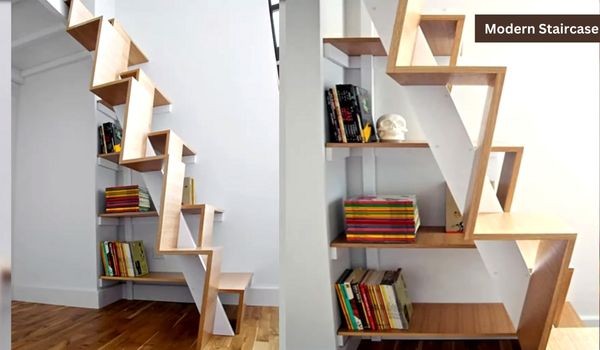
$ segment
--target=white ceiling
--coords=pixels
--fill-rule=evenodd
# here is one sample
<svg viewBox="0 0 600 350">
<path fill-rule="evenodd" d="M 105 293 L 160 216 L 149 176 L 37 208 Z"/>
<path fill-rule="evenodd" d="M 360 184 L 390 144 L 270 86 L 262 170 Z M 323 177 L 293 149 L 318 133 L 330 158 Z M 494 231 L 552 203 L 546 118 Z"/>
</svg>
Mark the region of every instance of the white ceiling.
<svg viewBox="0 0 600 350">
<path fill-rule="evenodd" d="M 51 10 L 52 6 L 44 6 L 45 0 L 12 0 L 12 66 L 26 75 L 28 72 L 37 71 L 39 67 L 51 67 L 53 62 L 63 62 L 70 57 L 83 57 L 84 48 L 66 33 L 66 19 L 57 12 Z"/>
</svg>

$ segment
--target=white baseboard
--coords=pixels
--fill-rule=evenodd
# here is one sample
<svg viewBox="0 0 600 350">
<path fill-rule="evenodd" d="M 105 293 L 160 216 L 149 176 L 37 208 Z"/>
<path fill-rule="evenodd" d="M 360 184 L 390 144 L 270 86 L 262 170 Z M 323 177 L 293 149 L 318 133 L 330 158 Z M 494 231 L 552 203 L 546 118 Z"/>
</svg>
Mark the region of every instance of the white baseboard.
<svg viewBox="0 0 600 350">
<path fill-rule="evenodd" d="M 113 303 L 122 299 L 123 297 L 123 284 L 114 284 L 116 285 L 105 287 L 100 289 L 98 295 L 98 300 L 99 308 L 102 308 Z"/>
<path fill-rule="evenodd" d="M 279 287 L 263 286 L 251 286 L 247 293 L 246 298 L 246 305 L 263 306 L 270 306 L 279 307 Z"/>
<path fill-rule="evenodd" d="M 13 300 L 37 303 L 87 308 L 99 308 L 98 289 L 72 289 L 50 288 L 31 286 L 25 286 L 13 285 Z"/>
<path fill-rule="evenodd" d="M 600 325 L 600 319 L 599 315 L 589 315 L 587 316 L 580 316 L 581 320 L 582 320 L 586 327 L 599 327 Z"/>
</svg>

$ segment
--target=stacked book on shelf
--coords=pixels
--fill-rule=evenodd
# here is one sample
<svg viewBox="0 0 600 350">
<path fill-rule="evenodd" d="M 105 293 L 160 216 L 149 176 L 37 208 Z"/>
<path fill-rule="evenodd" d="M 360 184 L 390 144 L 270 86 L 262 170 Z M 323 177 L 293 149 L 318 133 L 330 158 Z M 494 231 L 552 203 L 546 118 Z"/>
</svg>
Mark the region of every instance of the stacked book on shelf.
<svg viewBox="0 0 600 350">
<path fill-rule="evenodd" d="M 371 110 L 371 101 L 368 91 L 360 87 L 349 84 L 338 84 L 325 92 L 326 110 L 329 129 L 329 136 L 330 142 L 349 143 L 358 143 L 375 142 L 377 141 L 373 123 L 373 118 Z"/>
<path fill-rule="evenodd" d="M 353 198 L 344 201 L 345 224 L 346 228 L 345 234 L 348 241 L 361 242 L 372 242 L 383 243 L 387 242 L 400 243 L 411 243 L 416 241 L 416 236 L 420 223 L 420 219 L 415 195 L 386 195 L 384 196 L 366 196 Z"/>
<path fill-rule="evenodd" d="M 131 185 L 129 186 L 123 186 L 109 187 L 105 189 L 105 196 L 106 212 L 109 213 L 135 212 L 146 211 L 150 210 L 151 205 L 150 201 L 150 197 L 146 189 L 137 185 Z"/>
<path fill-rule="evenodd" d="M 149 273 L 146 255 L 142 241 L 123 242 L 117 241 L 101 241 L 100 247 L 104 270 L 104 275 L 112 277 L 131 277 L 142 276 Z"/>
<path fill-rule="evenodd" d="M 122 129 L 118 123 L 107 122 L 98 126 L 99 154 L 104 154 L 117 152 L 121 152 Z"/>
<path fill-rule="evenodd" d="M 335 287 L 342 314 L 348 329 L 357 331 L 366 330 L 408 329 L 413 312 L 413 308 L 401 269 L 393 271 L 381 271 L 359 269 L 347 269 L 336 282 Z"/>
</svg>

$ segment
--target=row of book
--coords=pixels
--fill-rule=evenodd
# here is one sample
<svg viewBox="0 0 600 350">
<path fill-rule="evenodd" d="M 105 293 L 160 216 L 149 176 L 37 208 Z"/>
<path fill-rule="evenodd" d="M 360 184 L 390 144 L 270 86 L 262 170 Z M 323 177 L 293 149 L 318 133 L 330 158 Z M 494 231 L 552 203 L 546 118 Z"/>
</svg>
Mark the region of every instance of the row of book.
<svg viewBox="0 0 600 350">
<path fill-rule="evenodd" d="M 104 276 L 133 277 L 145 275 L 149 272 L 144 246 L 142 241 L 121 242 L 122 241 L 101 241 L 100 246 L 101 253 L 104 269 Z"/>
<path fill-rule="evenodd" d="M 344 201 L 345 224 L 346 228 L 345 234 L 348 241 L 361 242 L 385 242 L 408 243 L 415 242 L 418 229 L 420 225 L 420 219 L 415 195 L 387 195 L 383 196 L 365 196 L 352 198 Z"/>
<path fill-rule="evenodd" d="M 329 127 L 329 138 L 331 142 L 350 143 L 354 143 L 377 142 L 376 135 L 374 128 L 370 97 L 368 91 L 360 87 L 349 84 L 339 84 L 325 91 L 325 96 L 327 111 L 327 116 Z"/>
<path fill-rule="evenodd" d="M 106 213 L 132 212 L 149 211 L 151 207 L 150 197 L 146 189 L 138 185 L 130 185 L 128 186 L 123 186 L 109 187 L 105 189 L 105 197 Z"/>
<path fill-rule="evenodd" d="M 121 152 L 122 128 L 118 124 L 110 122 L 106 122 L 98 126 L 99 151 L 97 153 L 102 154 L 117 152 Z"/>
<path fill-rule="evenodd" d="M 373 330 L 408 329 L 413 312 L 413 308 L 401 269 L 389 271 L 366 270 L 361 268 L 345 270 L 336 282 L 335 287 L 343 317 L 349 330 Z"/>
</svg>

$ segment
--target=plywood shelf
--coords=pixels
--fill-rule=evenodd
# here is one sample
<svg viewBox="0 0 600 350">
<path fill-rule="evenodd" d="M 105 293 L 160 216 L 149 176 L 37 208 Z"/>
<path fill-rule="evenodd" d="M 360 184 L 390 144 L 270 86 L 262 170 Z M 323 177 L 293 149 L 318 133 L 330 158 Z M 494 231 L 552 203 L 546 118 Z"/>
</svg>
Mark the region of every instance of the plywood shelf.
<svg viewBox="0 0 600 350">
<path fill-rule="evenodd" d="M 464 240 L 464 234 L 460 233 L 446 233 L 443 227 L 434 227 L 422 226 L 417 233 L 417 239 L 415 243 L 371 243 L 348 241 L 345 236 L 345 234 L 341 234 L 329 244 L 331 247 L 340 248 L 378 248 L 382 249 L 403 248 L 476 248 L 474 241 Z"/>
<path fill-rule="evenodd" d="M 493 85 L 497 76 L 505 73 L 506 67 L 490 67 L 468 66 L 403 66 L 399 67 L 395 67 L 387 74 L 402 85 L 436 85 L 445 86 L 449 84 L 456 85 Z"/>
<path fill-rule="evenodd" d="M 185 284 L 185 279 L 182 273 L 162 272 L 151 272 L 143 276 L 129 277 L 105 276 L 101 276 L 101 280 L 122 281 L 129 281 L 141 283 L 166 283 L 181 284 Z"/>
<path fill-rule="evenodd" d="M 129 217 L 155 217 L 159 214 L 155 211 L 147 211 L 145 212 L 134 212 L 112 213 L 103 213 L 99 215 L 99 217 L 108 218 Z"/>
<path fill-rule="evenodd" d="M 163 165 L 163 161 L 166 159 L 166 155 L 159 155 L 157 156 L 151 156 L 143 158 L 128 160 L 120 162 L 120 166 L 121 165 L 139 172 L 143 172 L 160 171 Z"/>
<path fill-rule="evenodd" d="M 98 154 L 98 157 L 112 162 L 118 164 L 119 164 L 119 160 L 120 154 L 119 152 L 111 152 L 113 153 Z"/>
<path fill-rule="evenodd" d="M 139 283 L 159 283 L 182 284 L 187 284 L 183 274 L 178 272 L 151 272 L 143 276 L 129 277 L 103 276 L 99 277 L 103 280 L 124 282 L 129 281 Z M 219 292 L 228 293 L 240 293 L 245 291 L 250 285 L 253 273 L 245 272 L 220 272 L 219 288 Z"/>
<path fill-rule="evenodd" d="M 374 331 L 369 330 L 355 331 L 343 327 L 338 330 L 338 336 L 361 336 L 405 338 L 458 338 L 462 339 L 477 338 L 516 337 L 516 332 L 502 303 L 470 303 L 466 304 L 452 303 L 415 303 L 413 316 L 408 330 L 396 330 Z"/>
<path fill-rule="evenodd" d="M 330 149 L 337 148 L 430 148 L 429 144 L 425 141 L 419 140 L 406 140 L 408 141 L 396 142 L 382 142 L 360 143 L 336 143 L 330 142 L 326 143 L 325 147 Z M 520 146 L 499 145 L 497 146 L 492 146 L 492 152 L 515 152 L 522 151 L 524 147 Z"/>
<path fill-rule="evenodd" d="M 190 205 L 182 205 L 181 209 L 182 213 L 187 214 L 201 214 L 204 209 L 206 205 L 207 204 L 192 204 Z M 223 209 L 215 208 L 214 207 L 214 212 L 222 214 L 224 211 Z"/>
<path fill-rule="evenodd" d="M 574 240 L 576 237 L 576 231 L 559 218 L 553 216 L 527 213 L 484 213 L 478 215 L 473 236 L 475 240 Z"/>
<path fill-rule="evenodd" d="M 341 37 L 339 38 L 323 38 L 323 44 L 330 44 L 350 56 L 370 55 L 377 56 L 387 56 L 387 54 L 380 38 L 376 37 Z"/>
<path fill-rule="evenodd" d="M 125 104 L 127 98 L 129 83 L 131 79 L 135 78 L 131 76 L 127 76 L 126 78 L 117 80 L 104 84 L 93 87 L 91 91 L 111 106 L 115 106 Z M 165 95 L 157 89 L 155 89 L 154 100 L 154 107 L 172 104 Z M 124 73 L 129 75 L 129 72 Z"/>
<path fill-rule="evenodd" d="M 451 56 L 454 50 L 459 48 L 454 46 L 457 39 L 460 43 L 460 39 L 462 32 L 462 28 L 465 17 L 464 15 L 421 15 L 420 20 L 420 26 L 434 56 Z"/>
<path fill-rule="evenodd" d="M 96 17 L 70 27 L 68 27 L 66 31 L 76 40 L 89 51 L 95 51 L 98 37 L 98 33 L 102 19 L 102 17 Z"/>
</svg>

